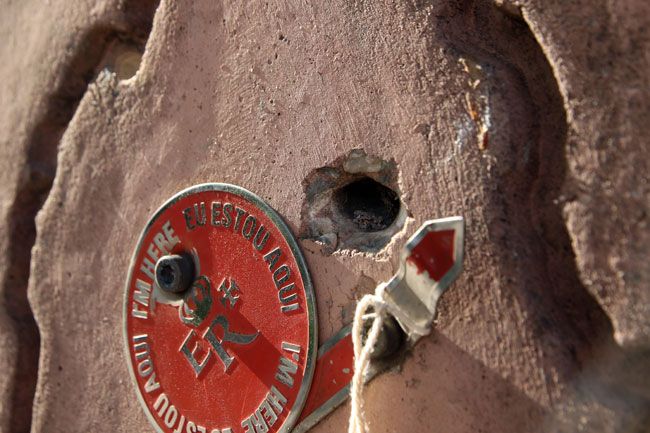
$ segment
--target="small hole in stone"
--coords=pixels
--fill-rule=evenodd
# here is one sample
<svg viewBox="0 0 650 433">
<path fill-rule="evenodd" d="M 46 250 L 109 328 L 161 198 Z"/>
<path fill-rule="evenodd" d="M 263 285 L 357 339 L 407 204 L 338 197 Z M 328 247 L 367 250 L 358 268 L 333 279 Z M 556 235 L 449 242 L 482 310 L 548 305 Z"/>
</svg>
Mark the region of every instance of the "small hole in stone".
<svg viewBox="0 0 650 433">
<path fill-rule="evenodd" d="M 338 250 L 350 250 L 374 253 L 382 250 L 403 226 L 408 212 L 399 197 L 397 165 L 394 160 L 385 160 L 375 155 L 369 155 L 362 149 L 353 149 L 349 153 L 338 158 L 329 165 L 317 168 L 310 172 L 303 183 L 306 198 L 302 208 L 300 238 L 314 240 L 323 246 L 321 251 L 325 254 L 331 254 Z"/>
<path fill-rule="evenodd" d="M 134 76 L 137 72 L 141 64 L 143 53 L 142 49 L 136 43 L 115 39 L 107 47 L 104 57 L 97 70 L 106 70 L 115 73 L 117 80 L 126 80 Z"/>
<path fill-rule="evenodd" d="M 337 210 L 344 216 L 359 230 L 363 232 L 376 232 L 384 230 L 391 226 L 397 218 L 400 208 L 400 201 L 398 195 L 391 189 L 368 177 L 362 177 L 338 189 L 334 195 L 334 200 Z"/>
</svg>

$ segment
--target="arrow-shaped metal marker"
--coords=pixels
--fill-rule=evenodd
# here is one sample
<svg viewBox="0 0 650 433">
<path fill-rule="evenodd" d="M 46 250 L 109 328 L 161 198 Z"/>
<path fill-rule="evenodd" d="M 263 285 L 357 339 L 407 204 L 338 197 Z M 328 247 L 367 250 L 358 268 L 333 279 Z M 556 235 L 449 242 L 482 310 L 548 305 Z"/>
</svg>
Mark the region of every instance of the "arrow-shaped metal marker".
<svg viewBox="0 0 650 433">
<path fill-rule="evenodd" d="M 388 311 L 397 321 L 407 337 L 407 345 L 412 346 L 423 336 L 429 334 L 436 311 L 437 301 L 445 290 L 457 277 L 462 269 L 463 256 L 464 222 L 463 217 L 451 217 L 425 222 L 408 241 L 401 255 L 399 270 L 386 285 L 385 296 Z M 321 346 L 318 352 L 318 357 L 310 391 L 297 425 L 293 430 L 294 433 L 304 433 L 331 412 L 348 398 L 354 365 L 354 353 L 351 335 L 351 326 L 346 326 Z M 366 380 L 371 380 L 380 370 L 371 368 Z"/>
</svg>

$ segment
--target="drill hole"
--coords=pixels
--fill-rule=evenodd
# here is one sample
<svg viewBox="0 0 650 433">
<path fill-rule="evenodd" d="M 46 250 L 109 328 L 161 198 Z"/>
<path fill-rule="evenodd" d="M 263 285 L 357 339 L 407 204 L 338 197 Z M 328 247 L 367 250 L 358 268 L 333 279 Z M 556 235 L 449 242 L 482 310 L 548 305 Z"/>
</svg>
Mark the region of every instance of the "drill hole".
<svg viewBox="0 0 650 433">
<path fill-rule="evenodd" d="M 362 177 L 336 190 L 334 197 L 334 202 L 338 211 L 353 224 L 356 229 L 363 232 L 376 232 L 388 229 L 395 221 L 400 211 L 400 201 L 396 192 L 369 177 Z"/>
<path fill-rule="evenodd" d="M 398 170 L 394 160 L 385 160 L 375 155 L 369 155 L 362 149 L 353 149 L 349 153 L 338 158 L 329 165 L 317 168 L 308 174 L 303 183 L 305 198 L 302 208 L 300 236 L 304 239 L 310 239 L 322 245 L 322 252 L 329 255 L 337 251 L 355 251 L 373 253 L 379 253 L 402 228 L 406 220 L 408 212 L 405 205 L 401 202 L 398 186 Z"/>
</svg>

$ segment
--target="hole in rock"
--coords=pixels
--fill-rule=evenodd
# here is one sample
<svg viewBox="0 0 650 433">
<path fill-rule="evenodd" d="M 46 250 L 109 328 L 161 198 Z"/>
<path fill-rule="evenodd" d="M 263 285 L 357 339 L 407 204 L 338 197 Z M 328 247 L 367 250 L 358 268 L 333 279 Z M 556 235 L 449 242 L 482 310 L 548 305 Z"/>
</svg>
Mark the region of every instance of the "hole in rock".
<svg viewBox="0 0 650 433">
<path fill-rule="evenodd" d="M 107 48 L 103 59 L 98 69 L 102 70 L 106 70 L 115 74 L 118 80 L 126 80 L 134 76 L 139 69 L 143 54 L 144 48 L 144 44 L 126 40 L 121 40 L 118 36 L 110 42 Z"/>
<path fill-rule="evenodd" d="M 399 197 L 393 190 L 368 177 L 363 177 L 338 189 L 334 194 L 334 203 L 339 212 L 345 217 L 359 230 L 363 232 L 376 232 L 386 229 L 391 226 L 398 216 L 400 205 Z"/>
<path fill-rule="evenodd" d="M 398 171 L 394 160 L 387 161 L 372 155 L 368 155 L 363 149 L 355 149 L 348 154 L 337 159 L 330 165 L 313 170 L 303 183 L 306 196 L 306 200 L 302 207 L 300 236 L 304 239 L 310 239 L 323 245 L 323 252 L 328 255 L 337 250 L 354 250 L 364 252 L 379 252 L 401 228 L 406 218 L 406 210 L 400 200 L 397 184 Z"/>
</svg>

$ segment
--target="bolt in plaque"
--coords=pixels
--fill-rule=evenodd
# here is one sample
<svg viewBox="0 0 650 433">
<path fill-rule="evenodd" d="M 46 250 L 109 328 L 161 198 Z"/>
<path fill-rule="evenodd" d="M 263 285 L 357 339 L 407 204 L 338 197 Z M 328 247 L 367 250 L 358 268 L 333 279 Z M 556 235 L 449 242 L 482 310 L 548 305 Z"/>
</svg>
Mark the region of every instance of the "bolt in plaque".
<svg viewBox="0 0 650 433">
<path fill-rule="evenodd" d="M 297 420 L 308 393 L 316 359 L 317 342 L 316 315 L 313 290 L 305 262 L 289 229 L 277 213 L 257 196 L 240 187 L 224 184 L 203 184 L 186 189 L 170 199 L 152 216 L 141 235 L 131 262 L 124 301 L 124 332 L 129 371 L 136 386 L 136 392 L 147 416 L 158 432 L 173 433 L 248 433 L 289 432 Z"/>
</svg>

